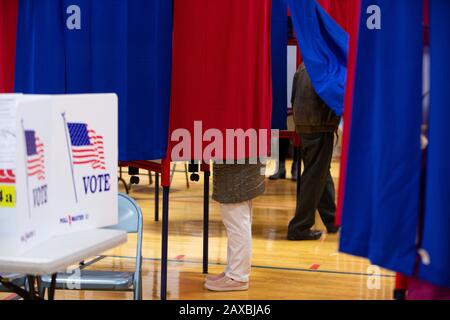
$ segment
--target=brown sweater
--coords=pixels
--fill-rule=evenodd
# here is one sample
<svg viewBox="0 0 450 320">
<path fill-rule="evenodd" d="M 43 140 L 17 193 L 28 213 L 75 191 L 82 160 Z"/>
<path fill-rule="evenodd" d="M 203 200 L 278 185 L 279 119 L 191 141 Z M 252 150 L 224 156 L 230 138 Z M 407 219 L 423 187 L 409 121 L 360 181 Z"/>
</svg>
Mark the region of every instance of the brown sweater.
<svg viewBox="0 0 450 320">
<path fill-rule="evenodd" d="M 310 79 L 304 64 L 303 63 L 295 74 L 291 101 L 293 106 L 294 120 L 296 127 L 296 131 L 300 134 L 335 132 L 338 128 L 340 121 L 340 117 L 337 116 L 334 111 L 329 108 L 316 93 Z"/>
<path fill-rule="evenodd" d="M 261 195 L 265 192 L 265 176 L 263 171 L 265 166 L 261 164 L 221 164 L 223 165 L 214 164 L 213 169 L 213 199 L 221 203 L 229 204 L 234 203 L 238 203 L 251 200 Z"/>
</svg>

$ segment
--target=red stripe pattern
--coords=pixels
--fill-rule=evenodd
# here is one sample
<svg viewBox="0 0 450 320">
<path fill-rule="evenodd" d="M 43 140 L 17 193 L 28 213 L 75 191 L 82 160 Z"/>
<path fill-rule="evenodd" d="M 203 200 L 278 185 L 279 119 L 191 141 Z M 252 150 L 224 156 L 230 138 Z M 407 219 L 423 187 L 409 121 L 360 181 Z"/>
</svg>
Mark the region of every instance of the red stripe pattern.
<svg viewBox="0 0 450 320">
<path fill-rule="evenodd" d="M 95 170 L 105 170 L 106 168 L 103 136 L 97 135 L 95 131 L 88 129 L 88 134 L 90 145 L 76 146 L 72 145 L 72 149 L 73 165 L 90 165 Z"/>
<path fill-rule="evenodd" d="M 8 170 L 0 169 L 0 183 L 11 184 L 15 184 L 16 180 L 16 177 L 13 171 L 14 170 Z"/>
<path fill-rule="evenodd" d="M 34 176 L 38 178 L 38 180 L 45 180 L 45 164 L 44 149 L 44 145 L 36 135 L 36 154 L 31 155 L 27 157 L 27 168 L 28 176 L 30 177 L 34 177 Z"/>
</svg>

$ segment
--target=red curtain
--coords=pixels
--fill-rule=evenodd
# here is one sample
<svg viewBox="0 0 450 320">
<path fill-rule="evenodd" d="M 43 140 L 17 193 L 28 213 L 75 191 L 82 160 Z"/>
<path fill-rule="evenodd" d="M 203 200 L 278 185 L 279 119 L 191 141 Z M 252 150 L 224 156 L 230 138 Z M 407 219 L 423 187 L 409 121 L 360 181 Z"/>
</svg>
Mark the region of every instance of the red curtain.
<svg viewBox="0 0 450 320">
<path fill-rule="evenodd" d="M 352 0 L 317 0 L 327 12 L 335 19 L 338 24 L 348 32 L 350 32 L 355 18 L 354 9 L 358 1 Z M 358 15 L 359 18 L 359 12 Z"/>
<path fill-rule="evenodd" d="M 18 0 L 0 0 L 0 93 L 9 93 L 14 91 L 14 70 L 15 64 L 16 42 L 17 19 L 18 9 Z"/>
<path fill-rule="evenodd" d="M 340 173 L 338 200 L 338 205 L 336 223 L 339 225 L 341 221 L 343 205 L 343 199 L 347 166 L 348 148 L 350 136 L 351 120 L 353 101 L 354 84 L 356 72 L 357 52 L 361 5 L 361 0 L 343 0 L 339 1 L 333 1 L 340 4 L 340 8 L 339 12 L 345 12 L 345 20 L 344 24 L 350 36 L 350 45 L 348 63 L 348 75 L 345 99 L 344 120 L 344 126 L 342 152 L 341 156 Z"/>
<path fill-rule="evenodd" d="M 271 37 L 271 0 L 189 0 L 174 0 L 173 77 L 172 81 L 171 132 L 182 127 L 194 134 L 194 121 L 202 121 L 203 131 L 213 128 L 219 129 L 224 135 L 226 129 L 270 129 L 272 104 L 271 65 L 270 41 Z"/>
<path fill-rule="evenodd" d="M 355 7 L 358 7 L 358 11 L 359 10 L 360 0 L 318 0 L 318 2 L 327 12 L 345 31 L 351 35 L 353 32 L 354 23 L 359 19 L 359 11 L 355 16 Z M 301 55 L 299 56 L 299 65 L 302 61 Z"/>
<path fill-rule="evenodd" d="M 353 99 L 354 83 L 356 67 L 358 36 L 360 14 L 361 2 L 360 0 L 317 0 L 321 5 L 350 36 L 350 43 L 348 63 L 348 75 L 345 99 L 344 122 L 343 142 L 340 169 L 340 175 L 338 199 L 338 206 L 336 223 L 339 225 L 341 221 L 343 201 L 343 194 L 345 183 L 346 169 L 348 149 L 348 143 L 350 135 L 351 119 Z"/>
</svg>

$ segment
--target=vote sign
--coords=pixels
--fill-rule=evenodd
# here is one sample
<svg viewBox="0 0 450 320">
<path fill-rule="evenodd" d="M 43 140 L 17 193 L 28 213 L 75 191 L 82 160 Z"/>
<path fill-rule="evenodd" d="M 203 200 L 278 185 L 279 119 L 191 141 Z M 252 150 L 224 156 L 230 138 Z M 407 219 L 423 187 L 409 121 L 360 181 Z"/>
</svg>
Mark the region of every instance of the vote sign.
<svg viewBox="0 0 450 320">
<path fill-rule="evenodd" d="M 44 97 L 31 98 L 26 96 L 16 95 L 0 96 L 0 112 L 4 116 L 0 122 L 0 130 L 2 134 L 2 151 L 0 157 L 0 235 L 10 238 L 10 245 L 12 250 L 23 252 L 37 244 L 49 238 L 52 233 L 54 219 L 52 215 L 52 201 L 49 195 L 52 187 L 50 174 L 51 168 L 52 139 L 51 126 L 52 111 L 50 100 Z"/>
<path fill-rule="evenodd" d="M 64 191 L 59 193 L 56 201 L 58 208 L 66 208 L 58 213 L 59 232 L 68 232 L 117 224 L 117 197 L 118 189 L 116 177 L 118 158 L 118 104 L 116 95 L 72 95 L 70 96 L 53 96 L 54 115 L 53 130 L 59 133 L 54 135 L 54 146 L 61 151 L 54 153 L 54 162 L 58 164 L 57 171 L 66 173 L 59 178 L 57 183 L 62 186 Z"/>
<path fill-rule="evenodd" d="M 117 223 L 117 182 L 114 178 L 116 173 L 118 154 L 117 96 L 113 95 L 77 95 L 53 96 L 0 95 L 0 186 L 0 237 L 9 241 L 12 250 L 22 253 L 43 241 L 60 234 L 113 225 Z"/>
</svg>

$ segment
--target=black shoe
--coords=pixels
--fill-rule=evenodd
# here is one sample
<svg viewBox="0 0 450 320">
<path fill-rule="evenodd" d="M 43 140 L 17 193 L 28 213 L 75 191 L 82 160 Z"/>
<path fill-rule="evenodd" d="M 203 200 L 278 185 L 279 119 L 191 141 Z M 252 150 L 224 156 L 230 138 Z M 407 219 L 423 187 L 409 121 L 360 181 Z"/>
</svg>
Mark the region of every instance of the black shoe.
<svg viewBox="0 0 450 320">
<path fill-rule="evenodd" d="M 279 170 L 278 172 L 273 175 L 269 177 L 269 180 L 273 180 L 286 179 L 286 171 L 284 170 Z"/>
<path fill-rule="evenodd" d="M 300 241 L 315 240 L 319 240 L 321 237 L 323 232 L 319 231 L 308 230 L 303 232 L 302 232 L 295 235 L 288 235 L 287 239 L 290 241 Z"/>
<path fill-rule="evenodd" d="M 330 234 L 336 234 L 340 231 L 340 227 L 335 225 L 334 223 L 330 223 L 332 224 L 328 224 L 326 225 L 327 233 Z"/>
</svg>

